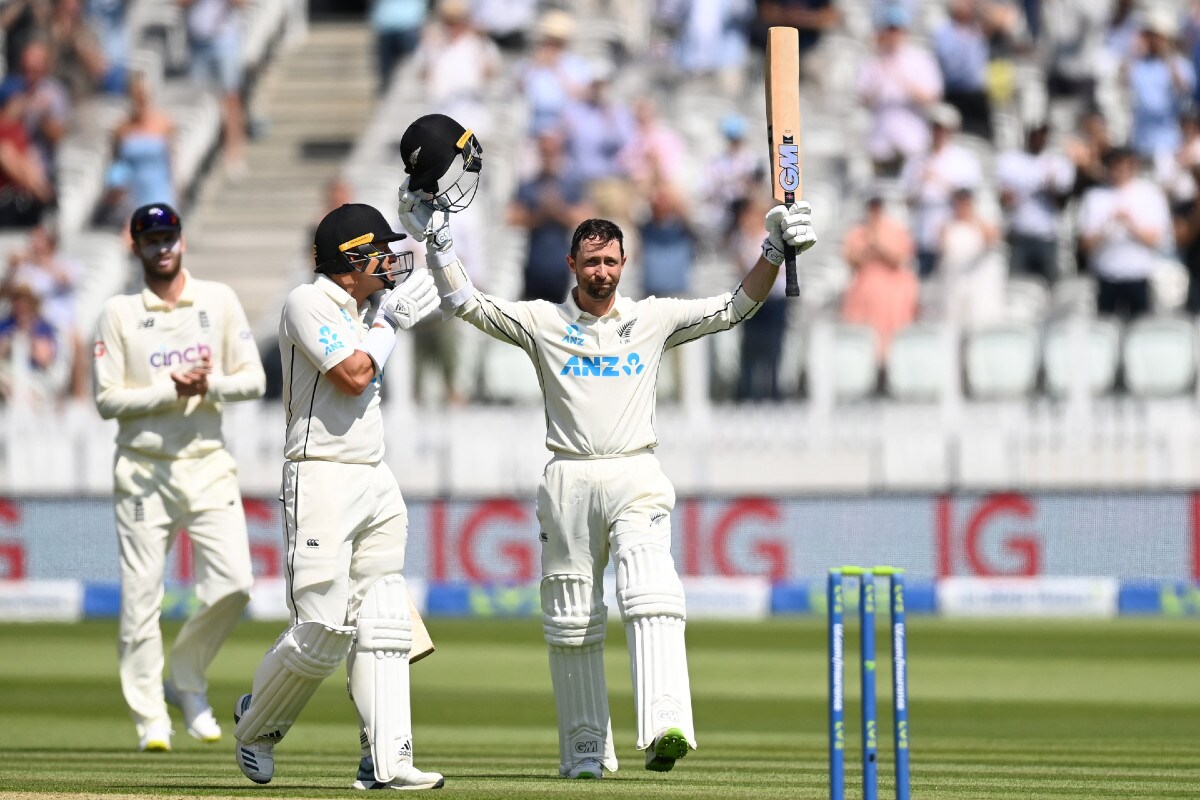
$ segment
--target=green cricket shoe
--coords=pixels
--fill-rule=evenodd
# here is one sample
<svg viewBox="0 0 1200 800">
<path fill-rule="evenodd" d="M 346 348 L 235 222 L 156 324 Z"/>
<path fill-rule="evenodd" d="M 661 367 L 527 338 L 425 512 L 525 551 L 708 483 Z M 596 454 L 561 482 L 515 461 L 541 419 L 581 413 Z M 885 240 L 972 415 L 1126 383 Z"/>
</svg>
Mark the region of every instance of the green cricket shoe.
<svg viewBox="0 0 1200 800">
<path fill-rule="evenodd" d="M 684 733 L 678 728 L 668 728 L 655 738 L 646 751 L 646 761 L 645 768 L 650 771 L 661 772 L 669 772 L 674 766 L 676 761 L 686 756 L 689 751 L 690 747 Z"/>
</svg>

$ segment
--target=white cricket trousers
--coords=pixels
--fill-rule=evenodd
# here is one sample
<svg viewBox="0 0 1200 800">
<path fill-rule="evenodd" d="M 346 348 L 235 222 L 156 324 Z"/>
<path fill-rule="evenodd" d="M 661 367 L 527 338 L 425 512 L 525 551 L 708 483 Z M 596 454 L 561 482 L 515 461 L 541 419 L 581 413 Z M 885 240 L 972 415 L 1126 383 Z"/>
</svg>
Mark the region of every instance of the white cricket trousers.
<svg viewBox="0 0 1200 800">
<path fill-rule="evenodd" d="M 318 460 L 286 461 L 283 473 L 284 520 L 287 543 L 287 601 L 294 623 L 317 622 L 333 626 L 354 626 L 363 596 L 372 583 L 385 576 L 400 574 L 403 569 L 409 516 L 395 477 L 386 464 L 349 464 Z"/>
<path fill-rule="evenodd" d="M 175 687 L 184 692 L 206 692 L 205 671 L 240 618 L 249 597 L 253 582 L 246 526 L 234 459 L 223 449 L 196 459 L 151 458 L 127 451 L 117 452 L 114 468 L 114 506 L 119 548 L 121 583 L 121 604 L 118 650 L 122 690 L 140 734 L 147 725 L 170 725 L 163 694 L 164 651 L 159 621 L 164 592 L 164 575 L 167 555 L 180 530 L 186 530 L 192 544 L 197 607 L 177 636 L 170 655 L 170 678 Z"/>
</svg>

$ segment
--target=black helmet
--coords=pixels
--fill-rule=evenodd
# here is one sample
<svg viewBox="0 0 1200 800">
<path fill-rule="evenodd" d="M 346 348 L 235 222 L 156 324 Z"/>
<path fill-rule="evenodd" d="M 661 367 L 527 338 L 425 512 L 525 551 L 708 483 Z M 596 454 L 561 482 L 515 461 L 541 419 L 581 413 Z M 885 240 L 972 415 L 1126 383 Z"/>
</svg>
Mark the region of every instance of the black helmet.
<svg viewBox="0 0 1200 800">
<path fill-rule="evenodd" d="M 180 216 L 170 205 L 163 203 L 155 203 L 139 207 L 133 212 L 130 222 L 130 236 L 136 240 L 139 235 L 156 230 L 168 230 L 180 232 L 182 226 Z"/>
<path fill-rule="evenodd" d="M 374 207 L 364 204 L 344 204 L 327 213 L 318 225 L 314 237 L 313 251 L 316 270 L 330 274 L 340 274 L 355 271 L 362 272 L 369 261 L 382 255 L 395 255 L 399 260 L 398 268 L 377 274 L 389 289 L 394 286 L 396 278 L 411 273 L 413 269 L 412 252 L 395 254 L 388 248 L 388 243 L 406 238 L 406 234 L 394 232 L 382 214 Z"/>
<path fill-rule="evenodd" d="M 430 194 L 429 205 L 444 211 L 461 211 L 469 205 L 477 189 L 482 165 L 482 146 L 471 130 L 465 128 L 453 119 L 443 114 L 431 114 L 416 119 L 405 131 L 400 141 L 399 148 L 405 171 L 410 176 L 409 189 Z"/>
</svg>

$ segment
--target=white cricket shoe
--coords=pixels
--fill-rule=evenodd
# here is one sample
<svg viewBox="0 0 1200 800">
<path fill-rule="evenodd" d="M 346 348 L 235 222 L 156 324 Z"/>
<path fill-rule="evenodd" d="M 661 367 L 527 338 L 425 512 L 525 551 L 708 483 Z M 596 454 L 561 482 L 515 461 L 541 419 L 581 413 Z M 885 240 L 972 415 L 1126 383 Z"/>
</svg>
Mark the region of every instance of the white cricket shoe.
<svg viewBox="0 0 1200 800">
<path fill-rule="evenodd" d="M 222 733 L 204 692 L 184 692 L 176 689 L 169 680 L 163 682 L 163 691 L 166 702 L 180 709 L 183 713 L 186 728 L 189 735 L 202 742 L 213 743 L 220 740 Z"/>
<path fill-rule="evenodd" d="M 259 740 L 252 742 L 243 742 L 239 740 L 235 744 L 235 760 L 244 775 L 254 782 L 260 784 L 269 783 L 273 777 L 274 767 L 273 749 L 274 742 L 267 740 Z M 246 693 L 235 702 L 234 716 L 235 724 L 240 721 L 241 715 L 250 705 L 251 695 Z"/>
<path fill-rule="evenodd" d="M 167 752 L 171 750 L 171 739 L 172 731 L 169 725 L 159 724 L 152 724 L 139 727 L 139 738 L 138 751 L 143 752 Z"/>
<path fill-rule="evenodd" d="M 690 746 L 684 733 L 678 728 L 667 728 L 659 733 L 646 750 L 646 761 L 645 768 L 650 771 L 666 772 L 671 770 L 677 760 L 685 757 L 690 750 Z"/>
<path fill-rule="evenodd" d="M 570 779 L 603 779 L 603 767 L 601 762 L 596 759 L 587 759 L 573 765 L 565 776 Z"/>
<path fill-rule="evenodd" d="M 356 779 L 352 787 L 359 790 L 419 790 L 444 788 L 444 776 L 434 772 L 423 772 L 410 764 L 402 765 L 397 776 L 388 782 L 380 782 L 376 780 L 372 758 L 368 755 L 361 758 Z"/>
</svg>

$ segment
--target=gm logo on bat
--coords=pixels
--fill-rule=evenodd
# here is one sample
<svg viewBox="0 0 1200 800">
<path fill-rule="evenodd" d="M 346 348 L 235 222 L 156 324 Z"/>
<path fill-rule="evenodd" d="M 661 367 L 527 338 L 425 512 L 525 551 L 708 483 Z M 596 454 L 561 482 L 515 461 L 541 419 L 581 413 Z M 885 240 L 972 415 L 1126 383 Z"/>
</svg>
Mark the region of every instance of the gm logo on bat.
<svg viewBox="0 0 1200 800">
<path fill-rule="evenodd" d="M 793 137 L 785 135 L 782 143 L 777 147 L 778 175 L 779 186 L 786 192 L 794 192 L 798 189 L 800 176 L 798 160 L 798 145 L 793 143 Z"/>
</svg>

